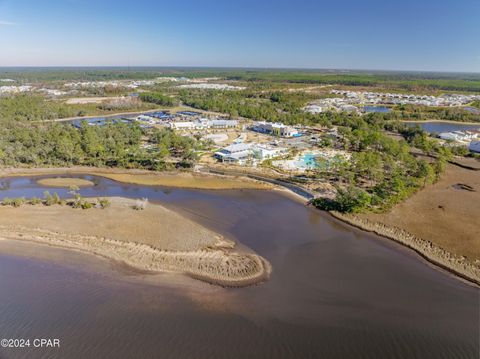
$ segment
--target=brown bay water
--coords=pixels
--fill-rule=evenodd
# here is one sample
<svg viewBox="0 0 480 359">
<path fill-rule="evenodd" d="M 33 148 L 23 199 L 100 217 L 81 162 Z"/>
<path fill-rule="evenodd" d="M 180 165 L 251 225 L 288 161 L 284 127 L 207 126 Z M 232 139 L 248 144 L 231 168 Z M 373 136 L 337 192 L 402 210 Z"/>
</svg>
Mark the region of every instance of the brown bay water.
<svg viewBox="0 0 480 359">
<path fill-rule="evenodd" d="M 431 266 L 410 251 L 390 241 L 350 228 L 319 211 L 305 206 L 276 191 L 197 191 L 128 185 L 90 176 L 81 176 L 95 182 L 95 186 L 80 190 L 83 196 L 107 196 L 146 197 L 179 211 L 185 215 L 246 245 L 269 260 L 274 268 L 269 282 L 242 289 L 220 288 L 177 275 L 163 274 L 154 276 L 132 272 L 121 266 L 90 255 L 23 242 L 0 241 L 0 338 L 60 338 L 62 347 L 49 349 L 24 349 L 0 348 L 0 358 L 347 358 L 479 358 L 479 290 Z M 35 178 L 1 179 L 0 197 L 41 196 L 45 188 L 37 185 Z M 48 188 L 64 195 L 66 190 Z"/>
</svg>

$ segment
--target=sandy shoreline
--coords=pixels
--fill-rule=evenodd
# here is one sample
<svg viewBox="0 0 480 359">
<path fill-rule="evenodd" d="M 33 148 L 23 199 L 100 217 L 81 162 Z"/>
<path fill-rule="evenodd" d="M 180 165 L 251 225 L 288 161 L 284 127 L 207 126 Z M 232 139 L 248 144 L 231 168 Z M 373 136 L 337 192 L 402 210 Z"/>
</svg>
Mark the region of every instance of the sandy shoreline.
<svg viewBox="0 0 480 359">
<path fill-rule="evenodd" d="M 144 211 L 136 211 L 131 208 L 135 201 L 122 198 L 111 198 L 112 205 L 106 209 L 81 210 L 59 205 L 49 207 L 26 205 L 19 208 L 0 207 L 0 238 L 11 240 L 21 240 L 81 251 L 124 263 L 136 269 L 152 272 L 172 272 L 179 273 L 217 285 L 240 287 L 254 284 L 268 279 L 271 269 L 270 265 L 264 258 L 248 251 L 240 251 L 236 249 L 236 243 L 160 205 L 150 203 Z"/>
</svg>

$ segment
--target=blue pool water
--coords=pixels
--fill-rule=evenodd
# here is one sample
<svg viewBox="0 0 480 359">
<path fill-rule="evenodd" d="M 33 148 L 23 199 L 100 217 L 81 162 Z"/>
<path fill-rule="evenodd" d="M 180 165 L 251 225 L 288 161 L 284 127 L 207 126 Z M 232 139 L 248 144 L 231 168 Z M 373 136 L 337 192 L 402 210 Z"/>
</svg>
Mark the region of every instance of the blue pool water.
<svg viewBox="0 0 480 359">
<path fill-rule="evenodd" d="M 310 169 L 318 168 L 318 164 L 316 161 L 316 157 L 318 157 L 318 155 L 307 153 L 308 154 L 304 154 L 302 157 L 301 156 L 297 162 L 297 164 L 299 168 Z"/>
</svg>

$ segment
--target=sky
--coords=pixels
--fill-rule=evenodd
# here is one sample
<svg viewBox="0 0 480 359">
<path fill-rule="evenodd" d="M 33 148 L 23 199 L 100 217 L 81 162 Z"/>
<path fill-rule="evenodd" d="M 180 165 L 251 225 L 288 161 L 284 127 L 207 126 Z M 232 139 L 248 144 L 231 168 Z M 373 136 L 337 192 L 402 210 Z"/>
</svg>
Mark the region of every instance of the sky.
<svg viewBox="0 0 480 359">
<path fill-rule="evenodd" d="M 0 66 L 198 66 L 221 67 L 311 68 L 444 71 L 480 72 L 480 0 L 243 0 L 0 0 Z"/>
</svg>

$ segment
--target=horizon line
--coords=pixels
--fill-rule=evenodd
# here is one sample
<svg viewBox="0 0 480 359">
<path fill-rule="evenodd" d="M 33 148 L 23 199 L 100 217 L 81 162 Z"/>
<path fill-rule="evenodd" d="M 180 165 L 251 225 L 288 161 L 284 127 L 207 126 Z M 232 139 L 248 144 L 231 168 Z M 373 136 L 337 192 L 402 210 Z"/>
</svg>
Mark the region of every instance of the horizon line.
<svg viewBox="0 0 480 359">
<path fill-rule="evenodd" d="M 404 72 L 419 73 L 448 73 L 471 74 L 480 74 L 480 71 L 443 70 L 414 70 L 392 69 L 354 68 L 306 67 L 279 67 L 275 66 L 271 67 L 259 66 L 254 67 L 250 66 L 217 66 L 187 65 L 0 65 L 0 69 L 39 69 L 43 68 L 47 69 L 58 68 L 62 69 L 77 68 L 159 68 L 182 69 L 212 69 L 241 70 L 276 70 L 299 71 L 332 71 L 365 72 L 369 71 L 380 72 Z"/>
</svg>

